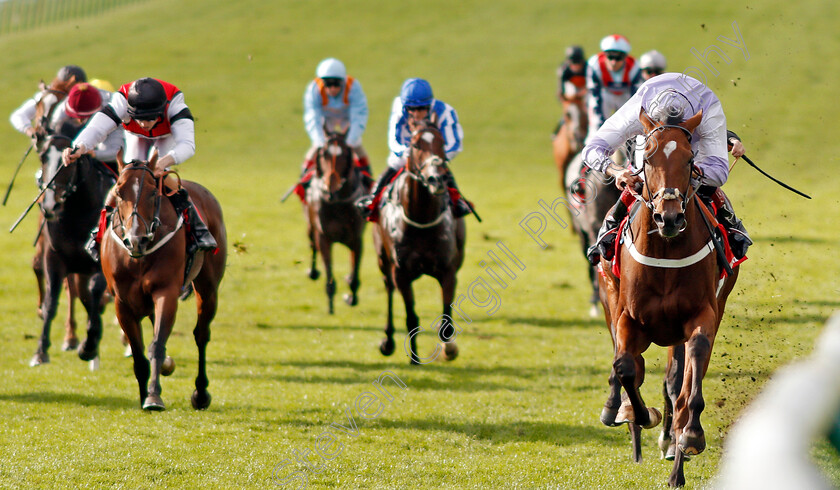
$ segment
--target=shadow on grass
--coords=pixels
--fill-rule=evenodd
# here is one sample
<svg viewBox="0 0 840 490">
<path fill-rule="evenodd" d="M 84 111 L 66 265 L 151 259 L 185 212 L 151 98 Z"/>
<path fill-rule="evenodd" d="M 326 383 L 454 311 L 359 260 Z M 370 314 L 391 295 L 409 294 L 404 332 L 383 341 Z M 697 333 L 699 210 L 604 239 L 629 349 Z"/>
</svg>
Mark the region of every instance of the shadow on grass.
<svg viewBox="0 0 840 490">
<path fill-rule="evenodd" d="M 831 240 L 819 237 L 795 236 L 790 235 L 786 236 L 776 235 L 770 235 L 764 236 L 760 235 L 751 237 L 756 243 L 764 241 L 778 243 L 795 243 L 818 244 L 828 244 L 832 245 L 836 244 L 836 240 Z"/>
<path fill-rule="evenodd" d="M 577 318 L 567 318 L 521 317 L 510 317 L 505 320 L 512 324 L 520 324 L 530 326 L 555 328 L 578 327 L 605 327 L 605 321 L 603 317 L 591 318 L 587 317 Z"/>
<path fill-rule="evenodd" d="M 95 395 L 87 395 L 72 393 L 34 392 L 30 393 L 10 394 L 0 395 L 0 400 L 13 402 L 39 404 L 56 403 L 69 404 L 81 406 L 94 406 L 112 409 L 124 409 L 137 406 L 137 402 L 136 398 L 123 397 L 119 398 L 113 397 L 106 397 Z"/>
</svg>

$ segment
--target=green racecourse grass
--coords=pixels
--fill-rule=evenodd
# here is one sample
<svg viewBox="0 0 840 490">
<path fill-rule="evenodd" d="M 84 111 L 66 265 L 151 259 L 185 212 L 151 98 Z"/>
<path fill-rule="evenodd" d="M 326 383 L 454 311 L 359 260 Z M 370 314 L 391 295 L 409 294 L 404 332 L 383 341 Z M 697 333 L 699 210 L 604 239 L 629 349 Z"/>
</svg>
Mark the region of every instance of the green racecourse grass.
<svg viewBox="0 0 840 490">
<path fill-rule="evenodd" d="M 216 193 L 224 208 L 231 250 L 208 354 L 212 405 L 207 412 L 194 412 L 189 403 L 196 372 L 196 352 L 191 332 L 195 316 L 194 299 L 182 304 L 168 351 L 179 367 L 163 384 L 167 412 L 141 412 L 130 360 L 124 359 L 111 305 L 106 309 L 101 369 L 93 373 L 72 353 L 60 353 L 62 309 L 53 327 L 52 363 L 33 370 L 26 365 L 37 345 L 36 287 L 29 267 L 36 219 L 33 213 L 13 235 L 0 234 L 0 377 L 0 487 L 201 488 L 271 487 L 272 468 L 298 451 L 314 450 L 316 438 L 332 423 L 347 422 L 344 413 L 384 370 L 392 371 L 409 386 L 373 420 L 357 418 L 359 437 L 336 432 L 343 451 L 310 480 L 310 488 L 647 488 L 663 486 L 672 465 L 659 460 L 655 444 L 658 429 L 643 433 L 643 465 L 632 464 L 627 429 L 603 427 L 597 419 L 606 397 L 612 347 L 602 319 L 588 319 L 584 263 L 572 234 L 553 223 L 543 236 L 552 246 L 542 251 L 517 224 L 522 218 L 559 194 L 548 134 L 559 114 L 553 73 L 566 44 L 581 43 L 591 55 L 602 36 L 617 31 L 630 37 L 636 55 L 654 47 L 667 55 L 671 71 L 699 66 L 724 104 L 730 126 L 744 138 L 750 156 L 773 175 L 814 196 L 812 202 L 796 197 L 739 163 L 726 188 L 756 242 L 730 300 L 704 384 L 708 450 L 685 465 L 689 489 L 711 484 L 729 428 L 779 366 L 809 353 L 826 317 L 840 305 L 836 251 L 838 218 L 836 113 L 837 55 L 837 2 L 646 2 L 468 1 L 384 2 L 380 1 L 147 1 L 96 16 L 1 38 L 0 114 L 8 114 L 63 64 L 75 63 L 116 85 L 144 76 L 160 77 L 181 87 L 196 118 L 198 154 L 180 169 L 184 178 L 201 182 Z M 280 206 L 278 197 L 294 180 L 308 141 L 301 123 L 301 94 L 319 59 L 339 57 L 366 88 L 371 114 L 365 141 L 377 173 L 385 167 L 387 111 L 404 78 L 428 77 L 438 97 L 456 107 L 465 131 L 465 150 L 452 165 L 464 191 L 476 203 L 485 223 L 468 218 L 468 243 L 458 291 L 485 274 L 479 263 L 500 239 L 528 266 L 501 294 L 501 309 L 491 317 L 467 301 L 465 310 L 474 320 L 458 338 L 462 356 L 452 363 L 410 368 L 401 348 L 405 334 L 401 299 L 395 299 L 398 353 L 386 359 L 376 349 L 384 323 L 385 295 L 367 234 L 359 307 L 337 303 L 335 316 L 327 316 L 323 280 L 313 283 L 305 275 L 308 252 L 300 206 L 293 199 Z M 0 225 L 9 226 L 34 195 L 35 158 L 29 157 L 6 208 L 0 209 Z M 7 125 L 0 130 L 1 180 L 7 182 L 27 142 Z M 426 326 L 440 313 L 439 288 L 426 277 L 415 284 L 421 325 Z M 647 402 L 659 407 L 664 349 L 653 346 L 647 354 L 649 372 L 642 390 Z M 811 456 L 840 485 L 840 457 L 821 442 Z M 715 58 L 716 77 L 689 53 L 716 44 L 733 60 L 729 65 Z M 731 23 L 738 22 L 750 59 L 716 37 L 735 38 Z M 337 277 L 347 273 L 347 252 L 337 250 Z M 432 348 L 431 335 L 420 335 L 421 356 Z"/>
</svg>

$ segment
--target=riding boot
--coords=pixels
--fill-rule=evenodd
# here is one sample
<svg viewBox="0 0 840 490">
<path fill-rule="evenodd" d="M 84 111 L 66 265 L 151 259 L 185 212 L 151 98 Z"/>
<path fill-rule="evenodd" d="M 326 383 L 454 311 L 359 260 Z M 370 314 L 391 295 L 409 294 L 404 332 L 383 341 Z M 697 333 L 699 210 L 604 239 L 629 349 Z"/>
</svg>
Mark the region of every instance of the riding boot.
<svg viewBox="0 0 840 490">
<path fill-rule="evenodd" d="M 361 173 L 365 189 L 366 189 L 369 193 L 374 183 L 374 180 L 372 176 L 372 170 L 369 162 L 369 158 L 367 156 L 359 158 L 356 162 L 356 165 Z"/>
<path fill-rule="evenodd" d="M 214 250 L 218 246 L 216 241 L 199 215 L 191 201 L 186 190 L 182 188 L 169 197 L 169 198 L 177 214 L 184 216 L 187 223 L 188 238 L 187 241 L 187 255 L 191 256 L 198 250 Z"/>
<path fill-rule="evenodd" d="M 314 173 L 315 161 L 314 159 L 309 159 L 304 161 L 301 167 L 301 171 L 298 183 L 294 189 L 294 193 L 300 198 L 302 202 L 306 202 L 306 195 L 307 189 Z"/>
<path fill-rule="evenodd" d="M 615 249 L 615 244 L 617 237 L 617 230 L 623 219 L 627 216 L 629 203 L 634 199 L 629 190 L 625 189 L 616 203 L 608 212 L 600 229 L 596 241 L 587 251 L 587 257 L 592 265 L 597 265 L 602 257 L 606 260 L 613 260 Z"/>
<path fill-rule="evenodd" d="M 453 214 L 455 218 L 460 218 L 472 213 L 472 206 L 462 196 L 455 180 L 454 175 L 448 168 L 444 176 L 448 190 Z"/>
<path fill-rule="evenodd" d="M 740 259 L 746 256 L 748 247 L 753 243 L 748 234 L 741 220 L 737 218 L 731 204 L 728 199 L 724 199 L 724 205 L 719 208 L 716 217 L 726 228 L 729 241 L 730 248 L 736 259 Z"/>
<path fill-rule="evenodd" d="M 101 241 L 108 223 L 114 211 L 114 207 L 106 204 L 101 211 L 99 220 L 96 226 L 91 230 L 89 239 L 85 244 L 85 250 L 95 262 L 100 262 L 100 249 Z"/>
<path fill-rule="evenodd" d="M 362 216 L 373 222 L 378 219 L 378 206 L 381 199 L 381 195 L 383 190 L 397 174 L 399 170 L 388 166 L 380 177 L 372 193 L 362 197 L 355 203 L 361 212 Z"/>
</svg>

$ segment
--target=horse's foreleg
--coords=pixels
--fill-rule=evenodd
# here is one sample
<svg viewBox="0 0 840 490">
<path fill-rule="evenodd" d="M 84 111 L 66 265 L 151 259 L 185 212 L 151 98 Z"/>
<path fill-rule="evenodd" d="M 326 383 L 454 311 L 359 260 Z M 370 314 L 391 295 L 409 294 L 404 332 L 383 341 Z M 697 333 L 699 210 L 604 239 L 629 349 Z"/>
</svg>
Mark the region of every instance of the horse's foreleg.
<svg viewBox="0 0 840 490">
<path fill-rule="evenodd" d="M 617 320 L 615 335 L 615 358 L 613 367 L 620 383 L 627 395 L 633 409 L 634 417 L 632 421 L 644 428 L 653 428 L 661 421 L 661 415 L 658 410 L 646 407 L 638 389 L 644 378 L 644 363 L 639 361 L 641 354 L 650 343 L 627 315 L 623 314 Z"/>
<path fill-rule="evenodd" d="M 86 311 L 88 318 L 86 339 L 78 346 L 78 354 L 80 358 L 85 361 L 89 361 L 95 359 L 98 355 L 98 348 L 102 335 L 101 306 L 102 299 L 106 286 L 106 282 L 103 274 L 97 273 L 91 276 L 86 276 L 74 275 L 74 288 Z M 87 279 L 87 284 L 83 284 L 84 279 Z"/>
<path fill-rule="evenodd" d="M 45 263 L 45 287 L 44 298 L 41 309 L 43 315 L 42 330 L 37 349 L 35 354 L 29 363 L 33 367 L 50 361 L 48 350 L 51 344 L 50 337 L 51 323 L 56 315 L 60 293 L 62 288 L 63 279 L 65 275 L 61 266 L 57 261 L 50 261 L 50 263 Z"/>
<path fill-rule="evenodd" d="M 328 310 L 329 314 L 334 314 L 334 298 L 336 290 L 336 285 L 332 268 L 332 260 L 331 253 L 332 243 L 325 237 L 323 233 L 319 233 L 317 239 L 319 252 L 321 253 L 322 260 L 325 272 L 325 289 L 328 299 Z"/>
<path fill-rule="evenodd" d="M 316 242 L 316 234 L 315 227 L 312 221 L 312 217 L 310 215 L 310 211 L 308 206 L 304 206 L 304 213 L 307 218 L 307 234 L 311 251 L 310 267 L 307 271 L 308 277 L 313 280 L 317 280 L 320 274 L 317 268 L 317 260 L 318 246 Z"/>
<path fill-rule="evenodd" d="M 676 448 L 674 432 L 674 408 L 683 384 L 685 349 L 683 343 L 668 348 L 668 356 L 663 383 L 664 408 L 663 413 L 663 425 L 658 442 L 662 457 L 667 460 L 674 460 L 676 453 Z"/>
<path fill-rule="evenodd" d="M 173 287 L 153 295 L 153 300 L 155 307 L 154 338 L 149 344 L 148 351 L 150 362 L 150 377 L 148 387 L 148 394 L 143 403 L 143 408 L 147 410 L 164 410 L 165 406 L 161 397 L 162 388 L 160 382 L 160 378 L 166 356 L 166 344 L 175 321 L 179 291 L 177 287 Z"/>
<path fill-rule="evenodd" d="M 44 260 L 43 239 L 40 235 L 35 245 L 36 249 L 32 262 L 32 268 L 36 278 L 39 294 L 37 313 L 39 318 L 43 319 L 43 311 L 42 309 L 45 295 L 44 274 Z"/>
<path fill-rule="evenodd" d="M 117 319 L 133 353 L 133 366 L 136 379 L 138 383 L 140 404 L 141 408 L 148 394 L 147 385 L 150 374 L 150 364 L 143 353 L 144 349 L 143 335 L 140 320 L 135 317 L 133 313 L 119 298 L 115 298 L 114 302 Z"/>
<path fill-rule="evenodd" d="M 687 455 L 693 455 L 701 453 L 705 448 L 705 436 L 700 421 L 700 417 L 705 405 L 702 393 L 702 381 L 706 371 L 711 354 L 714 340 L 714 328 L 705 326 L 715 321 L 714 314 L 707 314 L 698 321 L 699 325 L 685 344 L 686 365 L 682 388 L 678 401 L 679 412 L 677 430 L 680 434 L 677 440 L 680 451 Z"/>
<path fill-rule="evenodd" d="M 201 410 L 208 408 L 211 402 L 211 396 L 208 390 L 209 382 L 206 371 L 206 347 L 210 339 L 210 325 L 215 315 L 217 308 L 217 297 L 216 285 L 202 279 L 195 282 L 196 288 L 196 297 L 198 316 L 195 328 L 193 332 L 198 352 L 198 372 L 195 382 L 195 390 L 191 398 L 191 403 L 194 409 Z"/>
<path fill-rule="evenodd" d="M 392 272 L 383 272 L 383 281 L 386 288 L 387 304 L 387 312 L 386 325 L 384 332 L 386 337 L 380 342 L 380 351 L 383 355 L 388 356 L 392 355 L 395 350 L 394 333 L 395 330 L 393 322 L 393 299 L 395 287 L 393 280 Z"/>
<path fill-rule="evenodd" d="M 411 279 L 404 274 L 396 273 L 396 285 L 400 292 L 404 300 L 406 315 L 406 325 L 409 338 L 410 352 L 408 352 L 411 364 L 420 364 L 420 359 L 417 353 L 416 336 L 418 332 L 419 323 L 419 319 L 415 313 L 412 283 Z"/>
<path fill-rule="evenodd" d="M 62 347 L 62 351 L 70 351 L 76 349 L 79 343 L 76 333 L 77 325 L 75 318 L 75 299 L 79 296 L 74 281 L 70 278 L 77 276 L 73 274 L 64 279 L 67 292 L 67 302 L 68 300 L 67 316 L 65 324 L 65 335 Z"/>
<path fill-rule="evenodd" d="M 452 304 L 455 298 L 455 292 L 457 283 L 457 279 L 455 271 L 451 271 L 442 277 L 439 281 L 442 290 L 443 312 L 443 321 L 439 326 L 437 334 L 440 341 L 444 342 L 444 346 L 445 360 L 450 361 L 455 359 L 459 355 L 459 350 L 456 342 L 456 338 L 458 334 L 452 316 Z"/>
<path fill-rule="evenodd" d="M 362 259 L 363 244 L 361 231 L 350 249 L 351 269 L 351 274 L 348 279 L 348 284 L 351 290 L 351 294 L 345 295 L 344 299 L 347 304 L 351 306 L 356 306 L 358 303 L 358 290 L 360 285 L 359 272 Z"/>
</svg>

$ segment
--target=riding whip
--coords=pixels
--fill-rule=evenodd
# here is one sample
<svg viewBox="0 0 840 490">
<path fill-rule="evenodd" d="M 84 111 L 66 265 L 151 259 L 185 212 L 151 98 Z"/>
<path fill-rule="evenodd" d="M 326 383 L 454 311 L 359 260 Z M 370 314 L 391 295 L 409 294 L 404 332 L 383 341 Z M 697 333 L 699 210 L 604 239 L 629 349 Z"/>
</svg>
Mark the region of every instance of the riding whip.
<svg viewBox="0 0 840 490">
<path fill-rule="evenodd" d="M 295 189 L 300 183 L 301 182 L 297 182 L 288 189 L 281 198 L 280 203 L 284 203 L 288 197 L 292 194 Z"/>
<path fill-rule="evenodd" d="M 36 144 L 36 140 L 33 139 L 32 143 L 27 149 L 24 154 L 16 168 L 9 184 L 2 202 L 2 205 L 5 206 L 13 186 L 14 182 L 19 171 L 27 157 Z"/>
<path fill-rule="evenodd" d="M 763 175 L 781 186 L 791 191 L 808 199 L 812 199 L 809 195 L 805 194 L 773 177 L 764 171 L 756 165 L 744 154 L 742 157 L 744 161 L 758 171 Z"/>
<path fill-rule="evenodd" d="M 25 217 L 31 209 L 40 199 L 56 178 L 66 166 L 62 165 L 59 169 L 53 176 L 48 183 L 44 185 L 39 193 L 29 206 L 27 207 L 10 229 L 9 232 L 12 233 L 19 224 Z"/>
</svg>

